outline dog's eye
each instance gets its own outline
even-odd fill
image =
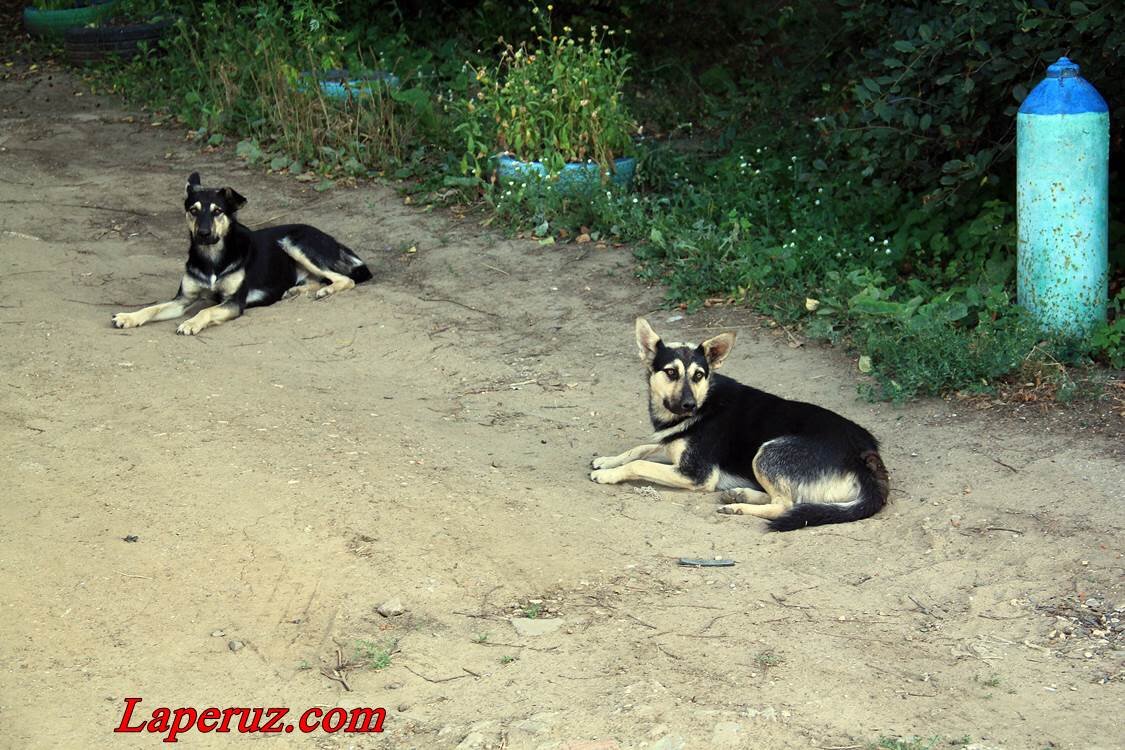
[[[189,208],[189,213],[194,216],[198,215],[199,213],[199,208],[195,206],[191,206],[193,207]]]
[[[212,208],[212,213],[214,216],[218,216],[222,214],[223,214],[223,210],[219,207],[216,206]]]
[[[662,371],[671,380],[677,380],[679,377],[679,372],[674,368],[667,368]]]
[[[697,383],[703,379],[704,375],[703,371],[697,370],[692,377],[692,381]]]

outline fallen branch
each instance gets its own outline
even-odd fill
[[[403,668],[421,678],[431,683],[443,683],[471,676],[479,678],[480,675],[462,667],[465,674],[456,675],[445,678],[430,678],[414,670],[408,666],[403,665]]]
[[[428,297],[419,297],[416,299],[429,302],[442,302],[455,305],[471,311],[499,318],[500,314],[477,308],[471,306],[448,298]]]

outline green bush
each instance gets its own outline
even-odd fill
[[[433,99],[429,91],[406,83],[399,90],[381,86],[366,88],[344,102],[329,99],[320,89],[317,76],[323,71],[344,66],[356,70],[371,67],[356,46],[348,47],[347,35],[341,31],[336,1],[295,0],[285,4],[264,2],[237,4],[201,0],[177,21],[173,33],[162,44],[166,55],[148,57],[108,70],[107,77],[115,91],[168,110],[215,145],[229,135],[242,140],[241,155],[253,161],[299,173],[308,170],[331,176],[357,176],[401,166],[415,150],[422,130],[435,127]]]
[[[496,154],[505,152],[521,160],[541,162],[552,174],[560,172],[567,162],[596,162],[608,170],[614,170],[614,159],[629,151],[635,126],[625,104],[623,90],[627,80],[629,56],[626,51],[606,45],[614,30],[590,26],[588,36],[577,34],[569,25],[556,32],[547,13],[539,16],[539,26],[531,29],[536,39],[516,45],[504,44],[496,64],[474,69],[475,89],[457,106],[462,120],[454,129],[464,139],[465,155],[460,162],[463,173],[483,176]]]

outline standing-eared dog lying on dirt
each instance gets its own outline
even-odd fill
[[[878,441],[864,428],[825,408],[774,396],[713,372],[721,366],[735,342],[735,333],[723,333],[696,346],[677,343],[665,344],[644,318],[636,319],[636,342],[648,369],[650,414],[655,433],[652,441],[617,456],[593,459],[590,479],[605,485],[638,479],[676,488],[708,491],[723,490],[721,513],[754,515],[768,520],[772,530],[787,531],[807,526],[854,521],[872,516],[885,505],[889,491],[888,473],[878,452]],[[643,460],[663,450],[672,463]]]
[[[184,273],[175,299],[130,313],[118,313],[111,318],[116,328],[129,328],[181,316],[196,302],[205,298],[217,301],[216,305],[204,308],[177,328],[177,334],[193,335],[206,328],[240,316],[247,307],[271,305],[287,295],[301,291],[315,292],[317,298],[344,291],[372,278],[371,272],[354,252],[324,232],[304,224],[283,225],[253,231],[237,221],[236,212],[245,205],[246,199],[228,186],[218,189],[202,188],[199,173],[192,173],[188,179],[184,206],[190,233],[190,246]]]

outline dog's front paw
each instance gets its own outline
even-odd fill
[[[720,506],[717,510],[718,513],[730,515],[744,515],[743,509],[740,506],[740,504],[733,503],[731,504],[727,504]]]
[[[595,482],[601,484],[614,484],[620,481],[616,472],[612,469],[596,469],[590,473],[590,479]]]
[[[112,316],[111,320],[114,327],[120,329],[137,327],[143,324],[140,318],[134,313],[121,312]]]
[[[595,457],[591,462],[591,468],[596,469],[600,469],[613,468],[615,465],[615,457]]]
[[[177,327],[176,332],[179,335],[194,335],[198,333],[206,327],[203,323],[197,321],[193,318],[182,323]]]

